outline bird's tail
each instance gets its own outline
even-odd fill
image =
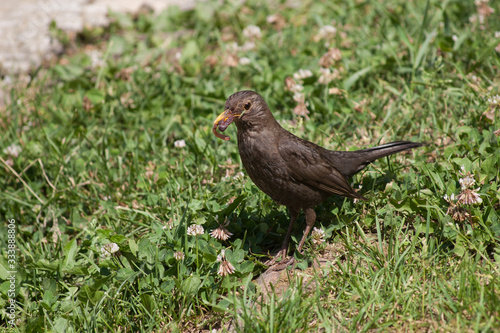
[[[342,168],[343,173],[346,177],[350,177],[365,168],[369,164],[377,159],[397,153],[403,151],[419,147],[425,145],[422,143],[407,141],[396,141],[393,142],[374,147],[356,151],[348,152],[340,152],[345,162]]]
[[[389,143],[378,146],[357,151],[361,153],[367,152],[367,158],[371,161],[406,150],[415,148],[425,145],[422,143],[407,141],[397,141]]]

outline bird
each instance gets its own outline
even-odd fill
[[[230,95],[225,104],[224,110],[214,121],[212,131],[215,136],[226,141],[231,138],[217,131],[224,132],[229,125],[234,122],[237,128],[237,144],[242,163],[252,181],[261,190],[279,204],[287,207],[290,215],[290,223],[281,247],[277,254],[266,264],[273,265],[289,265],[293,257],[286,261],[289,243],[293,227],[301,210],[304,211],[306,225],[297,249],[300,253],[316,219],[314,207],[330,196],[334,195],[363,200],[368,200],[355,191],[350,184],[349,178],[377,159],[403,151],[423,146],[422,143],[407,141],[396,141],[371,148],[354,151],[332,151],[296,136],[283,128],[274,117],[262,96],[252,90],[243,90]]]

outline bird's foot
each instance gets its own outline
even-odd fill
[[[288,267],[292,266],[292,269],[294,269],[295,265],[295,258],[292,256],[278,262],[276,262],[267,268],[269,269],[265,270],[268,272],[273,271],[280,271],[284,270]]]
[[[295,260],[294,256],[290,257],[286,257],[286,250],[280,250],[273,258],[264,263],[264,264],[268,266],[267,272],[268,271],[279,271],[284,269],[293,264],[294,265],[295,264]]]
[[[282,249],[276,254],[276,255],[269,260],[264,263],[264,265],[269,266],[271,266],[284,260],[287,258],[287,251]]]

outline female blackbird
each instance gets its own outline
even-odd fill
[[[382,157],[421,146],[424,144],[406,141],[398,141],[371,148],[355,151],[331,151],[298,137],[283,129],[275,119],[263,98],[256,92],[247,90],[238,92],[230,96],[225,103],[225,111],[216,118],[213,125],[213,133],[221,139],[230,140],[228,136],[218,133],[217,128],[222,132],[234,121],[237,127],[238,148],[243,165],[253,182],[276,202],[287,207],[291,216],[289,227],[281,248],[272,261],[273,263],[280,257],[285,258],[293,225],[301,209],[305,212],[306,227],[298,248],[299,253],[316,219],[314,207],[331,195],[336,195],[359,199],[367,200],[353,189],[347,179],[360,171],[373,161]]]

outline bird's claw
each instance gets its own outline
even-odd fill
[[[269,266],[271,266],[278,262],[280,262],[285,259],[287,258],[286,250],[281,249],[281,250],[276,253],[272,258],[264,263],[264,265]]]
[[[268,267],[267,271],[280,271],[285,269],[289,266],[295,264],[295,256],[289,257],[286,256],[286,251],[280,250],[273,258],[269,260],[264,263]]]
[[[289,257],[268,267],[267,272],[272,271],[280,271],[284,270],[289,267],[292,266],[292,269],[296,268],[295,267],[295,259],[292,255],[292,257]]]

